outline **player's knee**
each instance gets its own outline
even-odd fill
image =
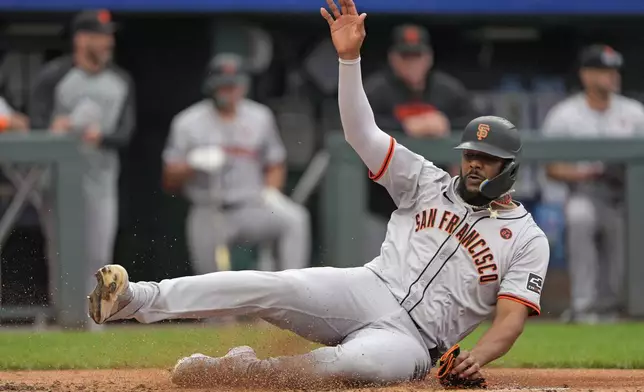
[[[596,214],[594,205],[590,199],[585,197],[573,196],[567,202],[565,211],[567,223],[572,226],[579,227],[589,228],[589,229],[594,227],[596,223]]]
[[[355,382],[373,384],[387,384],[422,379],[427,373],[431,366],[431,360],[425,349],[416,342],[405,336],[397,335],[396,341],[387,341],[387,335],[382,335],[384,339],[357,345],[355,341],[348,344],[338,346],[338,360],[342,363],[344,370],[344,376]]]

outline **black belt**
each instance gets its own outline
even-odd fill
[[[434,367],[440,358],[441,354],[438,348],[436,347],[431,349],[430,348],[429,352],[431,359],[431,366]]]
[[[233,203],[223,203],[219,206],[222,211],[226,211],[235,210],[240,208],[247,204],[246,202],[235,202]]]
[[[442,355],[438,347],[433,347],[435,348],[429,349],[429,352],[431,360],[431,366],[434,367]],[[416,327],[418,331],[422,334],[420,326],[415,320],[408,311],[408,313],[410,318]]]

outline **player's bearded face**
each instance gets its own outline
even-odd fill
[[[244,94],[244,87],[240,85],[229,85],[227,86],[223,86],[217,89],[213,96],[216,106],[222,109],[228,109],[233,107],[243,98]]]
[[[485,180],[496,177],[501,171],[503,164],[503,160],[483,153],[472,151],[465,151],[463,154],[460,171],[462,194],[465,200],[474,198],[479,195],[480,184]]]
[[[428,53],[410,54],[391,53],[389,57],[390,63],[395,74],[401,79],[407,83],[416,84],[423,82],[431,66],[431,57]]]
[[[581,78],[585,88],[589,89],[601,94],[618,93],[621,89],[621,76],[618,70],[612,69],[585,69],[581,71]]]
[[[103,66],[110,62],[113,56],[114,40],[113,35],[105,34],[92,33],[88,34],[86,47],[88,55],[94,63]]]

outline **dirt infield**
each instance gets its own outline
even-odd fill
[[[123,392],[127,391],[140,392],[178,391],[185,390],[173,386],[168,379],[168,372],[164,370],[101,370],[99,371],[76,371],[0,372],[0,391],[9,391],[94,392]],[[531,390],[554,391],[559,389],[593,391],[644,391],[644,370],[640,370],[538,369],[488,369],[485,374],[489,381],[489,390]],[[410,392],[441,389],[435,380],[429,379],[420,383],[408,384],[382,389],[398,392]],[[206,391],[207,390],[189,389],[194,392]]]

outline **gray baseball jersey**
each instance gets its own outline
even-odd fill
[[[214,202],[213,190],[220,192],[220,201],[225,204],[238,204],[257,197],[264,186],[264,171],[266,166],[283,162],[286,155],[285,148],[279,136],[273,114],[265,105],[249,100],[243,100],[238,107],[238,114],[234,121],[222,121],[210,100],[203,100],[180,112],[173,120],[169,138],[163,155],[165,162],[178,161],[185,161],[189,152],[194,148],[209,145],[223,146],[226,156],[226,161],[222,170],[214,174],[200,172],[186,184],[185,195],[195,204],[210,204]]]
[[[219,116],[211,100],[206,99],[193,105],[176,115],[172,122],[170,134],[163,156],[165,163],[185,162],[191,149],[211,145],[221,146],[224,151],[225,159],[222,169],[214,173],[198,171],[184,186],[184,194],[193,204],[187,221],[187,239],[194,267],[198,273],[216,272],[216,247],[238,242],[257,242],[278,240],[279,268],[302,268],[308,266],[310,243],[308,211],[284,196],[278,206],[269,204],[261,197],[265,186],[265,170],[267,166],[284,162],[286,157],[286,151],[278,132],[274,116],[268,107],[250,100],[244,100],[239,104],[235,120],[223,121]]]
[[[128,146],[135,124],[135,105],[134,86],[128,73],[113,64],[94,74],[90,74],[76,67],[71,56],[65,56],[47,63],[41,71],[31,92],[30,106],[28,111],[33,130],[48,130],[56,116],[65,116],[70,118],[73,128],[70,132],[81,133],[91,122],[98,122],[103,136],[101,145],[97,148],[83,146],[82,150],[87,160],[87,170],[83,180],[86,214],[87,242],[88,258],[91,269],[112,261],[112,256],[118,223],[118,182],[119,168],[118,149]],[[41,218],[48,240],[48,253],[50,261],[57,257],[53,219],[54,207],[51,191],[47,185],[48,179],[45,175],[44,181],[46,189],[44,195],[45,207],[41,213]]]
[[[372,179],[385,187],[399,207],[392,215],[380,255],[366,266],[382,278],[400,303],[409,313],[424,334],[425,339],[439,347],[449,347],[462,339],[493,312],[498,298],[512,299],[529,307],[532,314],[539,314],[541,292],[549,260],[549,246],[545,235],[522,206],[511,210],[501,210],[498,217],[493,218],[488,210],[474,210],[463,202],[455,190],[459,177],[454,178],[419,155],[398,144],[392,137],[389,152],[379,171],[371,174]]]
[[[106,186],[115,186],[118,178],[119,163],[116,149],[127,146],[134,128],[135,118],[134,88],[129,75],[114,64],[95,74],[90,74],[75,66],[71,57],[62,57],[47,64],[40,73],[33,90],[30,102],[29,115],[34,129],[41,130],[48,129],[55,116],[66,116],[71,117],[77,108],[92,106],[97,113],[92,115],[100,124],[100,129],[103,134],[102,149],[83,149],[88,159],[88,169],[86,185],[94,184],[92,191],[96,193],[102,189],[111,192]]]
[[[547,115],[543,125],[542,132],[546,137],[618,138],[644,136],[644,106],[639,102],[621,95],[613,95],[609,108],[602,112],[594,110],[588,106],[584,93],[579,93],[570,97],[553,107]],[[623,196],[623,187],[618,183],[607,181],[594,181],[580,184],[570,184],[571,190],[606,200],[610,202]],[[619,170],[613,167],[606,167],[615,176],[619,176]],[[579,162],[578,165],[587,165],[591,164],[602,165],[602,163],[592,162]]]

